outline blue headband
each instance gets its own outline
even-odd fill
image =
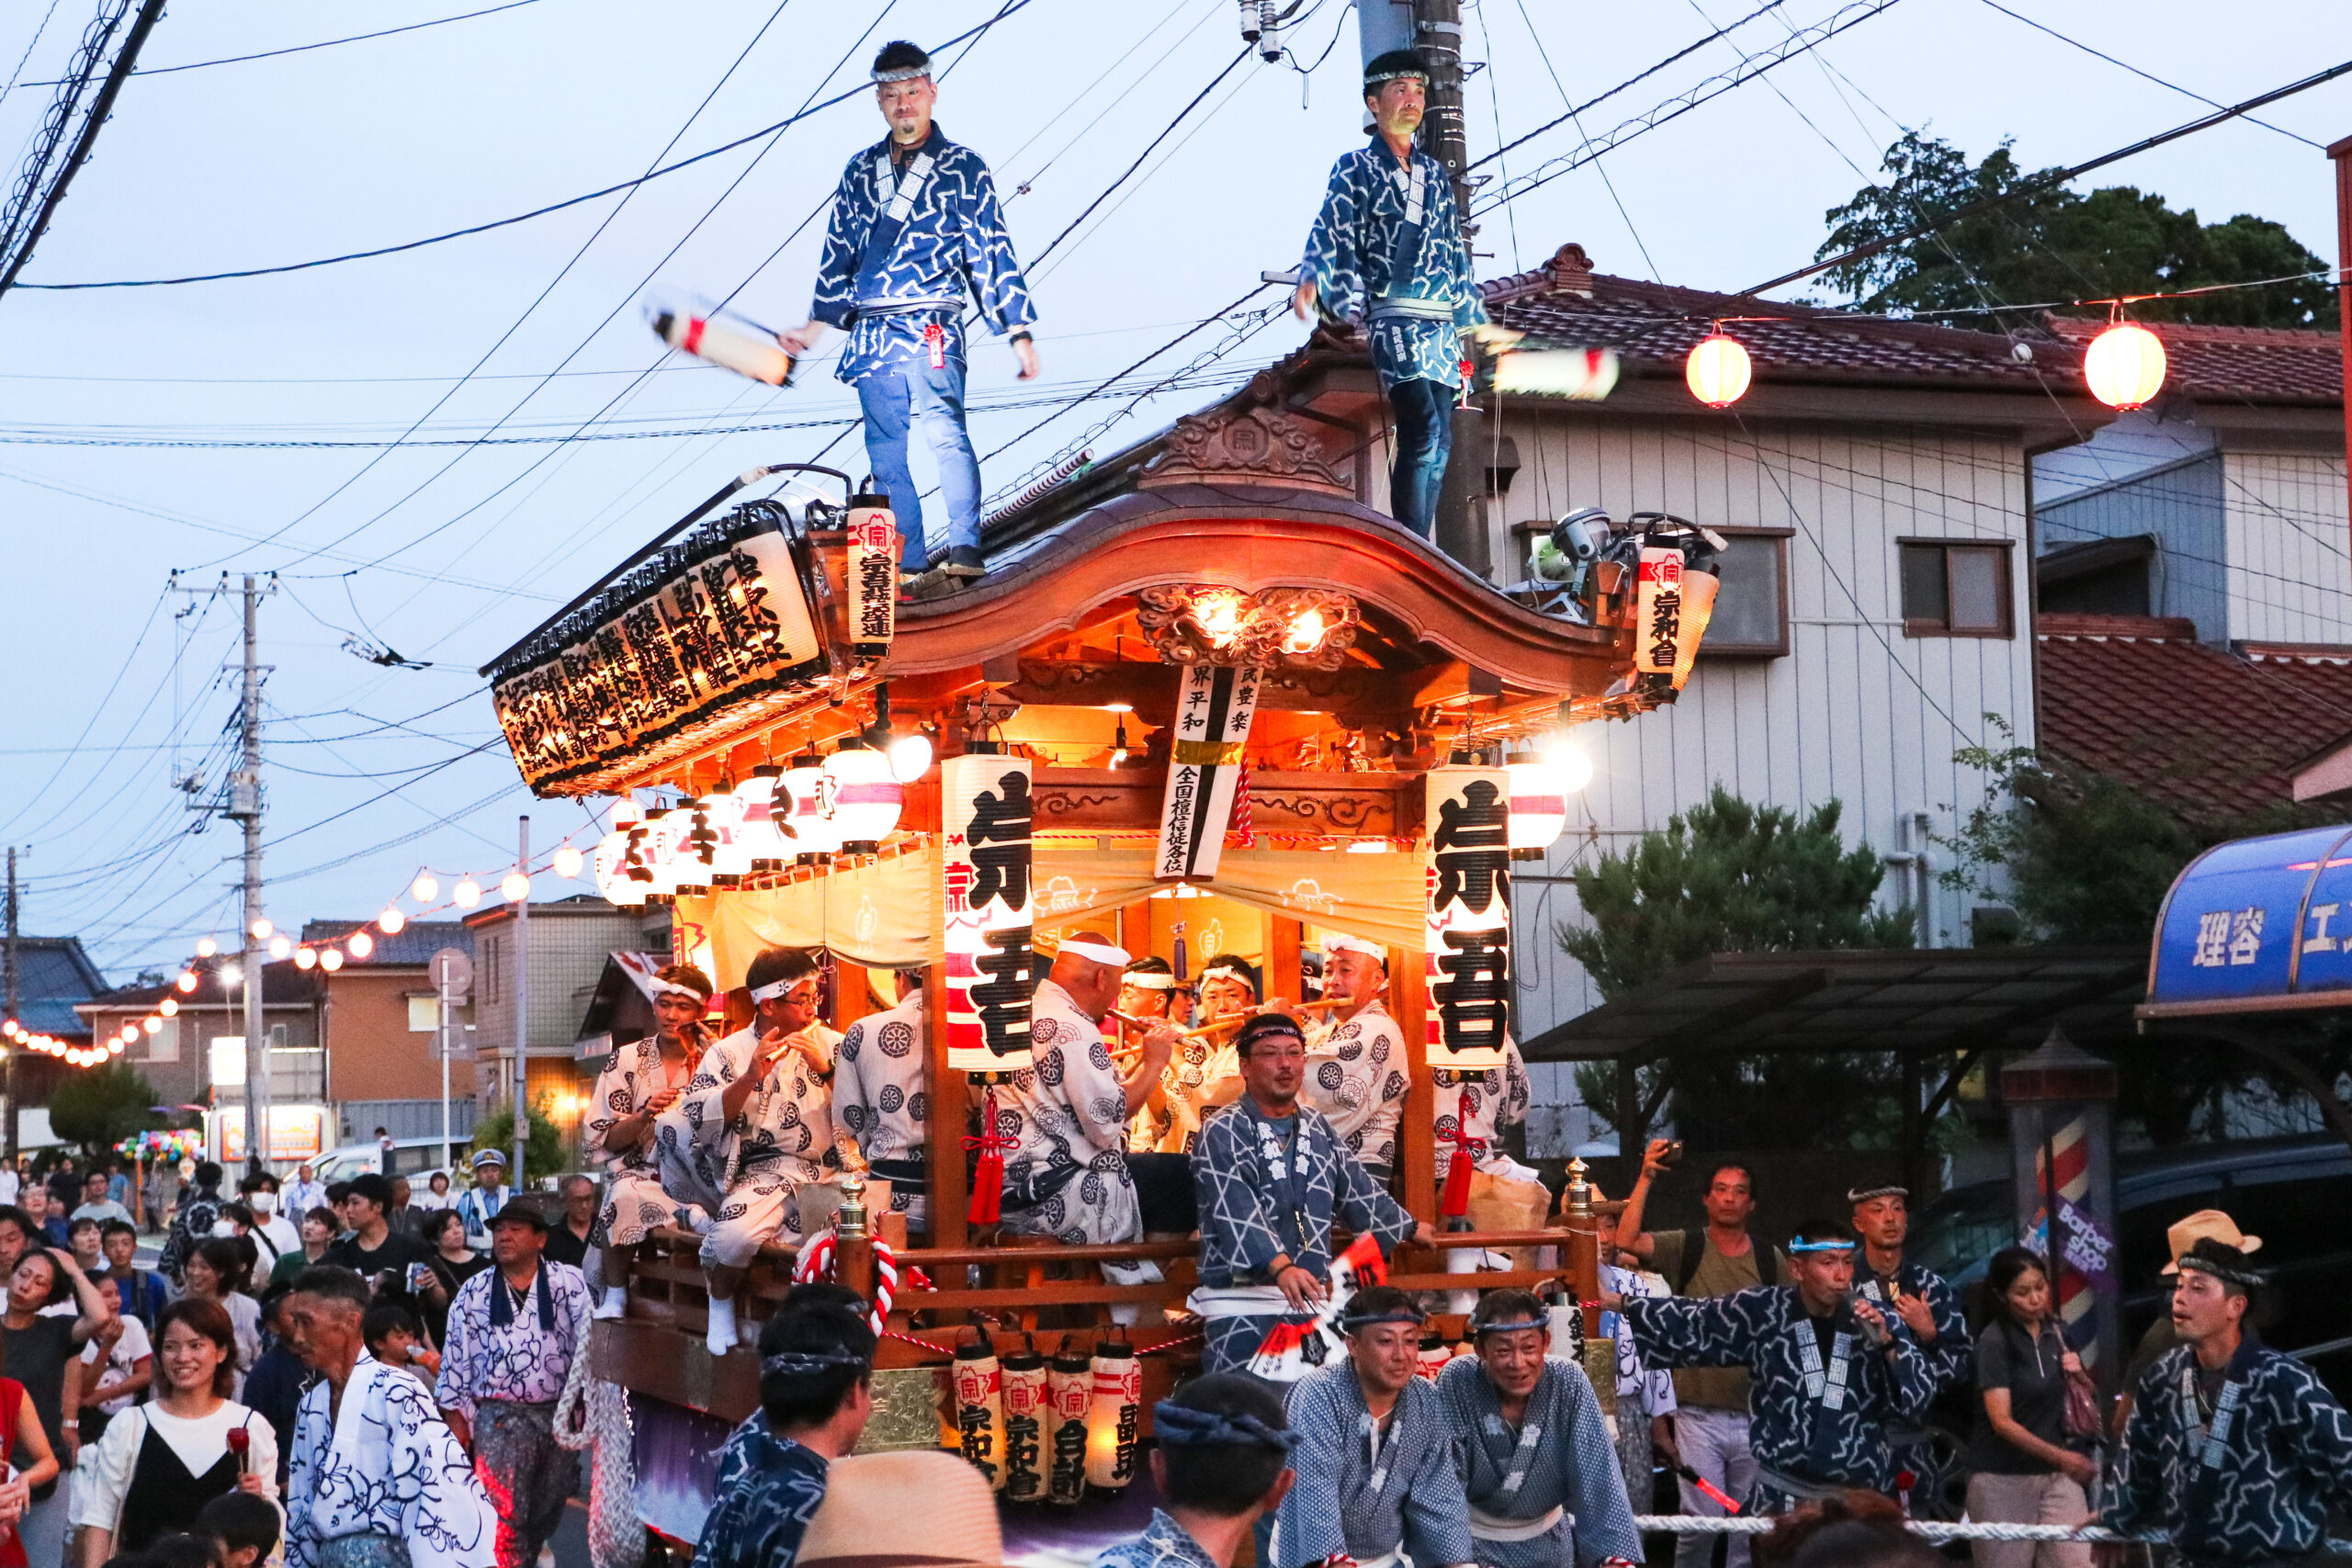
[[[1258,1417],[1245,1413],[1229,1414],[1199,1410],[1161,1400],[1154,1405],[1154,1433],[1162,1445],[1180,1448],[1230,1446],[1262,1448],[1288,1453],[1300,1439],[1299,1432],[1270,1426]]]
[[[1792,1239],[1786,1249],[1792,1255],[1834,1251],[1851,1251],[1855,1244],[1849,1240],[1830,1238],[1817,1240],[1806,1239]]]
[[[871,1367],[869,1359],[843,1351],[821,1352],[788,1350],[763,1357],[760,1362],[763,1374],[773,1372],[789,1375],[810,1375],[841,1367],[865,1369]]]

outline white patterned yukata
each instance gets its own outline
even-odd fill
[[[1070,1246],[1136,1240],[1142,1234],[1137,1192],[1124,1160],[1127,1111],[1125,1089],[1099,1027],[1059,986],[1047,978],[1035,990],[1031,1024],[1032,1062],[995,1087],[996,1134],[1018,1140],[1006,1158],[1001,1218],[1006,1234],[1050,1235]]]
[[[1566,1359],[1549,1357],[1517,1428],[1503,1420],[1498,1394],[1476,1356],[1461,1356],[1449,1362],[1435,1380],[1461,1446],[1476,1561],[1487,1568],[1590,1568],[1611,1558],[1640,1562],[1644,1555],[1624,1484],[1597,1398],[1582,1369]]]
[[[1473,1141],[1473,1168],[1487,1174],[1535,1181],[1538,1173],[1511,1160],[1499,1140],[1502,1128],[1522,1122],[1532,1100],[1532,1089],[1523,1060],[1514,1041],[1505,1040],[1505,1066],[1478,1072],[1437,1069],[1432,1072],[1440,1182],[1457,1136],[1465,1135]]]
[[[636,1146],[616,1153],[605,1148],[605,1137],[617,1122],[644,1113],[654,1093],[670,1087],[684,1090],[693,1077],[695,1063],[688,1057],[673,1066],[664,1061],[656,1038],[650,1037],[616,1048],[600,1072],[586,1131],[592,1159],[607,1166],[605,1195],[597,1221],[603,1245],[632,1246],[643,1242],[650,1227],[675,1223],[680,1203],[662,1190],[656,1156],[657,1130],[650,1122]]]
[[[1351,1361],[1342,1360],[1311,1372],[1297,1383],[1288,1401],[1289,1426],[1300,1438],[1290,1460],[1297,1478],[1278,1511],[1273,1562],[1288,1565],[1320,1562],[1341,1551],[1362,1565],[1392,1561],[1400,1549],[1417,1564],[1443,1565],[1471,1562],[1475,1557],[1459,1453],[1445,1401],[1433,1382],[1418,1377],[1408,1381],[1385,1423],[1374,1423]]]
[[[1273,1259],[1283,1255],[1319,1280],[1330,1274],[1332,1222],[1342,1219],[1356,1235],[1373,1235],[1388,1253],[1414,1233],[1415,1220],[1367,1171],[1324,1117],[1302,1104],[1290,1118],[1269,1118],[1247,1095],[1208,1122],[1193,1157],[1193,1170],[1200,1225],[1199,1291],[1192,1300],[1205,1322],[1204,1371],[1243,1372],[1271,1329],[1290,1312],[1269,1269]],[[1320,1337],[1310,1337],[1305,1345],[1319,1353]]]
[[[1377,999],[1369,1002],[1352,1018],[1307,1028],[1306,1066],[1300,1093],[1301,1104],[1320,1113],[1374,1177],[1385,1181],[1396,1165],[1398,1133],[1408,1081],[1406,1051],[1400,1027]]]
[[[2100,1522],[2121,1532],[2159,1527],[2171,1532],[2175,1563],[2245,1568],[2302,1560],[2318,1547],[2331,1507],[2352,1513],[2352,1418],[2306,1364],[2263,1346],[2248,1332],[2226,1367],[2208,1411],[2193,1346],[2180,1345],[2158,1357],[2142,1377]]]
[[[1615,1341],[1617,1370],[1617,1447],[1623,1476],[1630,1496],[1638,1506],[1638,1511],[1647,1512],[1654,1483],[1651,1419],[1673,1414],[1679,1409],[1671,1370],[1645,1368],[1623,1313],[1603,1312],[1600,1330]],[[1620,1297],[1670,1297],[1673,1292],[1657,1273],[1603,1263],[1600,1271],[1602,1289]]]
[[[834,1158],[831,1094],[801,1054],[794,1051],[772,1066],[731,1121],[724,1114],[723,1091],[749,1070],[759,1055],[761,1026],[756,1022],[708,1046],[684,1095],[663,1117],[665,1141],[673,1112],[694,1147],[692,1165],[698,1180],[719,1194],[699,1256],[702,1267],[745,1268],[762,1245],[782,1235],[797,1242],[802,1234],[792,1195],[800,1185],[823,1181]],[[842,1036],[821,1024],[811,1024],[810,1032],[829,1047],[837,1047]],[[664,1188],[679,1197],[665,1162]]]
[[[566,1502],[578,1485],[579,1460],[556,1441],[552,1417],[572,1360],[586,1352],[592,1303],[583,1274],[574,1266],[541,1259],[526,1299],[519,1301],[498,1266],[482,1270],[463,1283],[450,1304],[443,1360],[435,1387],[437,1404],[463,1415],[472,1428],[477,1464],[498,1513],[497,1559],[502,1568],[530,1568],[561,1521]]]
[[[1756,1286],[1714,1298],[1627,1299],[1624,1312],[1645,1366],[1744,1366],[1750,1371],[1749,1437],[1759,1476],[1747,1505],[1750,1512],[1781,1513],[1811,1495],[1852,1486],[1891,1495],[1895,1470],[1886,1431],[1920,1421],[1936,1391],[1935,1373],[1909,1338],[1894,1337],[1890,1350],[1872,1349],[1850,1307],[1842,1304],[1829,1320],[1811,1319],[1792,1286]]]
[[[917,990],[890,1010],[854,1021],[837,1047],[833,1096],[836,1120],[854,1135],[874,1175],[891,1181],[890,1210],[905,1214],[910,1231],[928,1231],[927,1126],[930,1100],[927,1086],[927,1041],[922,992]]]
[[[1160,1089],[1167,1109],[1156,1111],[1148,1102],[1137,1111],[1131,1131],[1131,1145],[1136,1153],[1193,1154],[1208,1111],[1207,1095],[1217,1084],[1238,1076],[1238,1059],[1231,1044],[1213,1044],[1205,1038],[1179,1039],[1160,1077]]]
[[[302,1397],[295,1422],[288,1496],[287,1558],[290,1568],[321,1568],[345,1551],[324,1545],[339,1538],[373,1536],[402,1541],[413,1568],[494,1568],[497,1520],[492,1506],[472,1466],[417,1377],[385,1366],[362,1350],[344,1390],[339,1408],[330,1416],[331,1385],[322,1379]]]

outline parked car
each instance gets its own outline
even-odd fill
[[[471,1180],[465,1163],[471,1146],[469,1138],[455,1138],[451,1144],[453,1164],[445,1167],[441,1162],[443,1141],[436,1137],[396,1139],[392,1146],[390,1169],[385,1170],[380,1145],[373,1141],[341,1146],[325,1152],[312,1166],[316,1179],[326,1184],[348,1180],[361,1173],[371,1172],[408,1178],[413,1193],[423,1192],[435,1169],[448,1172],[452,1193],[462,1190]]]

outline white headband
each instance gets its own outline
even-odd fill
[[[686,985],[656,977],[652,982],[654,997],[657,1000],[663,997],[675,996],[689,998],[707,1006],[710,999],[709,995]]]
[[[780,998],[796,987],[817,976],[812,974],[806,974],[788,979],[779,980],[751,990],[749,994],[752,1000],[755,1003]]]
[[[1057,955],[1072,955],[1097,963],[1124,968],[1133,961],[1133,955],[1122,947],[1082,940],[1073,939],[1063,941],[1057,951]]]
[[[1326,938],[1323,944],[1327,955],[1345,952],[1353,952],[1385,961],[1386,953],[1380,946],[1364,939],[1344,933],[1336,933]]]
[[[1213,980],[1227,980],[1246,985],[1250,983],[1247,976],[1229,965],[1217,965],[1204,970],[1198,978],[1203,982]]]
[[[885,71],[876,71],[872,73],[872,79],[877,85],[930,76],[933,72],[933,65],[927,61],[920,66],[906,66]]]
[[[1144,990],[1170,990],[1176,983],[1172,973],[1151,971],[1130,971],[1123,976],[1123,983]]]

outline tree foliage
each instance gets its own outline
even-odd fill
[[[2097,188],[2086,196],[2054,185],[1825,273],[1826,285],[1860,310],[1883,312],[1923,311],[2136,295],[2324,272],[2326,264],[2276,222],[2245,213],[2208,224],[2192,209],[2174,210],[2161,196],[2123,186]],[[2051,172],[2021,169],[2007,139],[1975,165],[1950,141],[1908,131],[1882,159],[1885,178],[1825,215],[1830,232],[1815,255],[1819,260],[1907,230],[1973,202],[2011,191]],[[2337,297],[2324,276],[2297,282],[2133,304],[2135,317],[2222,324],[2333,329],[2337,321]]]
[[[532,1098],[529,1134],[525,1154],[527,1169],[516,1181],[517,1186],[562,1172],[566,1168],[566,1145],[553,1119],[555,1113],[550,1100],[543,1092]],[[512,1100],[499,1101],[477,1117],[471,1139],[474,1149],[494,1148],[511,1158],[514,1136]]]
[[[1838,832],[1842,806],[1833,799],[1801,819],[1788,809],[1756,806],[1717,786],[1707,802],[1674,818],[1628,850],[1576,870],[1575,885],[1590,926],[1558,925],[1556,939],[1613,1000],[1711,953],[1910,947],[1916,931],[1912,910],[1876,908],[1883,863],[1867,843],[1847,850]],[[1694,1053],[1668,1058],[1641,1071],[1644,1100],[1667,1103],[1681,1135],[1718,1147],[1883,1145],[1893,1130],[1886,1114],[1897,1069],[1883,1055],[1791,1055],[1737,1060]],[[1579,1066],[1577,1076],[1581,1096],[1603,1121],[1615,1124],[1618,1066],[1608,1063]]]
[[[153,1109],[160,1098],[154,1087],[131,1065],[118,1059],[65,1077],[51,1093],[49,1105],[51,1131],[61,1139],[82,1145],[91,1158],[102,1157],[116,1144],[143,1131],[169,1127],[169,1115]]]

